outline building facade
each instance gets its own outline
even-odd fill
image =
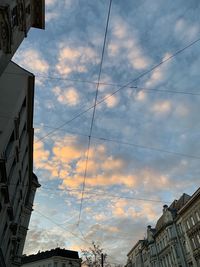
[[[33,27],[44,29],[45,22],[44,21],[45,4],[44,0],[0,0],[0,37],[1,35],[0,42],[0,77],[4,70],[14,54],[21,43],[26,36],[30,28]]]
[[[144,254],[144,248],[143,250],[145,240],[139,240],[135,245],[129,252],[127,255],[128,258],[126,266],[129,267],[134,267],[138,266],[139,267],[143,267],[143,263],[142,256],[143,258],[142,251]]]
[[[49,251],[41,252],[37,252],[39,253],[34,255],[24,256],[22,259],[22,267],[80,267],[81,265],[81,259],[80,259],[77,251],[66,250],[64,249],[57,248]]]
[[[131,258],[129,251],[126,267],[199,267],[200,265],[200,188],[191,196],[184,194],[182,195],[179,200],[175,200],[168,208],[167,204],[163,206],[163,213],[157,222],[155,228],[148,226],[147,229],[147,239],[138,241],[131,251]],[[140,260],[137,264],[137,258],[140,253]],[[140,245],[139,254],[138,253],[138,245]]]
[[[34,75],[21,68],[11,61],[7,67],[5,72],[0,78],[0,219],[0,267],[8,267],[20,266],[23,249],[32,209],[33,202],[36,189],[40,186],[37,178],[33,173],[33,113],[34,91]],[[7,72],[12,74],[7,74]]]
[[[200,265],[200,187],[192,196],[186,204],[180,209],[178,213],[177,226],[178,235],[180,239],[184,252],[186,261],[189,267],[193,266],[194,267],[199,267]]]

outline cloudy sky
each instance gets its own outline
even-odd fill
[[[154,225],[161,213],[163,204],[168,203],[181,196],[183,192],[191,194],[199,187],[200,166],[200,122],[199,118],[200,108],[200,41],[195,42],[200,38],[200,2],[196,0],[177,0],[173,1],[159,0],[113,0],[111,9],[99,87],[97,85],[109,6],[109,0],[46,0],[46,31],[31,29],[14,58],[17,63],[35,74],[36,78],[34,122],[35,133],[34,170],[42,186],[37,193],[25,249],[28,254],[58,246],[78,250],[87,248],[93,240],[99,243],[111,257],[109,261],[125,263],[127,254],[137,240],[145,237],[146,228],[148,224]],[[97,87],[98,91],[97,101],[88,154],[88,145]],[[82,192],[85,176],[85,186]],[[81,197],[82,207],[80,212]],[[87,153],[88,159],[86,168]]]

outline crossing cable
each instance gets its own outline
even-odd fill
[[[58,130],[65,126],[89,111],[90,110],[96,108],[96,106],[104,102],[123,89],[129,86],[133,83],[136,82],[148,74],[149,74],[158,68],[162,65],[171,60],[175,57],[183,52],[187,49],[191,47],[200,41],[200,38],[198,38],[190,43],[184,47],[176,51],[175,53],[161,61],[146,71],[140,74],[140,75],[129,82],[120,87],[116,90],[109,94],[107,96],[96,102],[97,103],[79,113],[76,115],[71,119],[65,122],[56,128],[34,142],[36,143],[46,138],[54,133]]]
[[[137,86],[128,86],[125,88],[134,89],[135,89],[135,92],[141,91],[145,91],[147,93],[152,93],[156,92],[167,93],[173,94],[186,95],[196,96],[200,96],[200,93],[184,91],[170,90],[169,89],[165,90],[153,88],[148,88]],[[9,114],[5,115],[2,113],[0,113],[0,118],[13,119],[16,117]],[[111,85],[117,87],[121,87],[122,85],[117,84],[99,83],[99,85]],[[43,126],[48,128],[48,127],[53,129],[53,127],[44,125]],[[91,82],[92,84],[96,84],[97,86],[97,82]],[[34,123],[35,125],[38,123]],[[54,128],[55,130],[55,127]]]
[[[36,210],[33,211],[35,212],[42,216],[54,224],[58,227],[65,231],[66,231],[75,237],[79,239],[85,243],[88,243],[86,244],[91,245],[91,243],[87,241],[88,240],[82,238],[76,234],[68,230],[64,227],[56,222],[46,215]]]
[[[106,27],[104,36],[103,47],[101,57],[99,72],[98,77],[98,82],[97,82],[95,98],[93,109],[91,124],[90,129],[88,140],[88,144],[86,156],[85,169],[84,174],[82,191],[80,208],[79,215],[79,217],[77,225],[78,225],[78,227],[80,222],[82,209],[84,196],[85,185],[86,181],[88,164],[89,156],[91,141],[91,137],[93,129],[94,122],[96,109],[97,103],[98,94],[99,90],[99,84],[101,79],[102,67],[104,58],[106,42],[108,29],[109,22],[111,10],[112,2],[112,0],[110,0],[109,5],[107,19],[106,23]]]
[[[146,198],[137,197],[125,196],[114,194],[100,190],[99,191],[94,189],[92,189],[92,191],[87,190],[87,191],[85,190],[86,193],[90,195],[96,195],[96,196],[100,195],[106,196],[108,198],[113,198],[122,199],[133,200],[149,202],[160,203],[171,203],[171,202],[163,200],[150,199]],[[46,190],[59,191],[66,191],[71,193],[76,192],[80,192],[80,189],[64,189],[42,186],[41,190],[42,189]]]
[[[94,136],[96,135],[91,135],[90,138],[102,141],[115,143],[118,144],[122,145],[135,147],[140,149],[151,150],[158,152],[160,152],[174,155],[178,156],[183,157],[200,160],[200,156],[196,155],[182,153],[180,152],[172,151],[160,148],[152,147],[144,145],[137,144],[135,143],[131,143],[116,139],[102,137]],[[69,131],[67,131],[68,134],[71,134],[85,137],[89,137],[88,134],[83,134],[75,132]],[[42,126],[45,127],[52,129],[56,129],[56,128],[44,125]],[[66,132],[66,129],[59,129],[60,131],[64,131]]]

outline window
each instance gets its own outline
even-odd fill
[[[195,224],[194,219],[191,215],[191,221],[194,226]]]
[[[54,267],[58,267],[58,263],[56,262],[54,262]]]
[[[192,244],[195,250],[196,247],[196,244],[194,238],[190,239],[192,240]]]
[[[188,220],[186,221],[187,227],[189,230],[191,228]]]
[[[21,134],[19,141],[21,147],[22,141],[23,139],[26,134],[26,123],[25,123],[23,128]]]
[[[200,216],[198,211],[195,212],[197,220],[200,221]]]
[[[12,24],[13,28],[16,26],[18,26],[18,13],[17,6],[15,6],[12,11]]]
[[[4,227],[1,239],[2,241],[4,237],[5,236],[8,225],[6,221],[6,223]]]
[[[23,156],[22,163],[22,169],[24,165],[24,163],[28,152],[28,148],[27,145]]]
[[[11,167],[9,171],[8,178],[9,181],[11,181],[12,176],[14,172],[16,164],[16,160],[14,159]]]
[[[20,119],[22,117],[26,107],[26,98],[24,98],[21,108],[19,114]]]
[[[8,142],[5,152],[6,158],[8,158],[13,146],[15,138],[14,137],[14,131],[13,131]]]
[[[26,9],[26,14],[29,15],[30,15],[31,11],[30,4],[26,7],[25,11]]]
[[[62,267],[66,267],[66,264],[64,263],[62,263]]]
[[[200,235],[198,233],[197,235],[197,239],[199,244],[200,244]]]

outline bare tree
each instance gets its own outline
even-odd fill
[[[89,267],[102,267],[102,256],[103,258],[103,267],[109,267],[114,266],[110,264],[107,259],[107,254],[103,252],[103,249],[97,244],[96,244],[93,240],[92,245],[88,250],[82,250],[82,255],[84,264]],[[118,267],[117,265],[114,267]]]

